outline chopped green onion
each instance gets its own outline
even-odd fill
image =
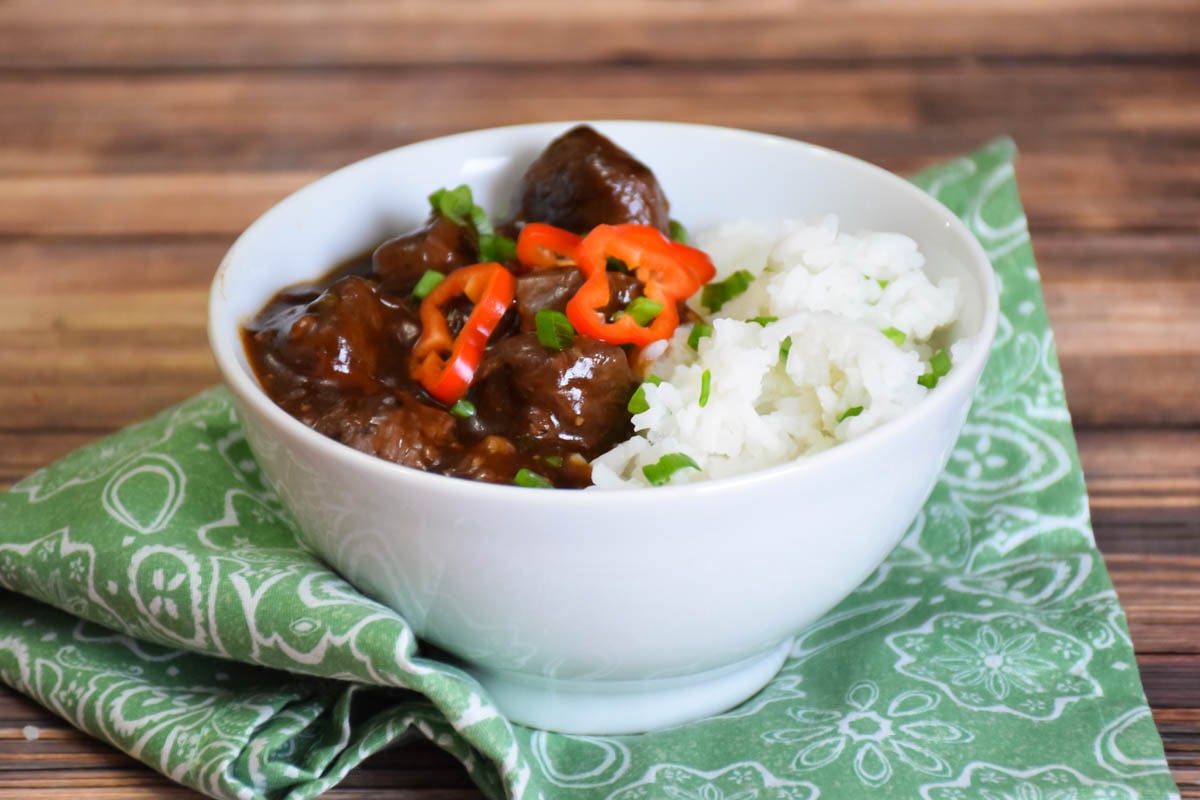
[[[837,422],[841,422],[848,418],[855,417],[861,414],[863,410],[863,406],[855,406],[847,409],[837,417]]]
[[[493,226],[483,208],[475,204],[469,185],[463,184],[453,189],[440,189],[429,196],[429,201],[434,210],[458,225],[464,226],[470,223],[475,229],[478,235],[481,261],[507,263],[515,260],[516,244],[514,240],[496,234]]]
[[[792,338],[789,336],[784,339],[780,344],[779,353],[780,360],[786,363],[792,344]]]
[[[630,399],[627,405],[627,409],[630,414],[639,414],[649,410],[649,405],[645,395],[644,386],[639,386]]]
[[[675,220],[669,220],[669,237],[672,241],[687,245],[689,242],[688,232],[682,224]]]
[[[480,206],[472,204],[469,214],[471,221],[480,237],[482,237],[494,235],[494,229],[484,210]]]
[[[663,310],[664,305],[641,295],[628,304],[625,310],[634,320],[637,324],[643,327],[650,324]]]
[[[890,281],[886,279],[878,279],[876,281],[881,289],[885,289],[889,285]]]
[[[459,226],[467,224],[468,218],[474,219],[473,208],[475,207],[470,188],[465,183],[453,189],[442,188],[432,193],[428,198],[433,209]]]
[[[949,354],[944,350],[939,350],[930,358],[930,366],[933,374],[939,377],[946,375],[949,371],[951,366],[951,362]]]
[[[526,468],[521,468],[516,474],[513,482],[515,485],[534,488],[553,488],[552,482],[543,476]]]
[[[476,413],[476,409],[473,403],[464,399],[460,399],[450,407],[449,412],[453,415],[463,418],[468,418],[473,417]]]
[[[576,331],[564,313],[553,309],[543,308],[538,311],[535,316],[535,325],[537,338],[542,345],[553,350],[563,350],[571,346],[575,339]]]
[[[701,298],[702,305],[711,312],[719,311],[724,304],[733,298],[745,292],[755,277],[747,270],[739,270],[721,282],[707,284],[702,291]]]
[[[558,468],[563,465],[563,458],[558,455],[547,455],[542,458],[542,461],[551,467]]]
[[[510,238],[492,233],[486,234],[481,233],[479,241],[480,260],[484,262],[496,262],[505,264],[516,260],[516,241]]]
[[[918,377],[918,384],[930,389],[934,388],[938,383],[940,378],[947,374],[951,367],[951,362],[949,354],[944,350],[939,350],[930,358],[930,371]]]
[[[682,453],[671,453],[664,456],[655,463],[643,467],[643,473],[652,486],[661,486],[668,482],[673,474],[682,469],[689,468],[699,470],[699,465],[690,457]]]
[[[427,270],[418,281],[412,292],[413,296],[419,299],[423,299],[446,277],[443,273],[433,270]]]
[[[623,260],[610,256],[606,260],[606,271],[611,272],[622,272],[627,273],[630,271],[628,265]]]
[[[705,407],[709,399],[711,388],[711,370],[706,370],[702,373],[701,380],[701,386],[698,404],[701,407]]]
[[[649,409],[649,404],[645,397],[644,384],[649,383],[654,385],[658,385],[662,382],[660,378],[653,374],[649,374],[631,397],[627,405],[627,410],[632,414],[637,414],[642,413]]]
[[[770,324],[779,320],[778,316],[758,316],[749,319],[748,322],[756,323],[765,328],[769,323]]]
[[[880,332],[898,346],[903,345],[907,338],[905,333],[893,326],[890,326]]]
[[[705,337],[711,336],[713,332],[712,326],[705,323],[698,322],[694,324],[687,340],[689,346],[694,350],[698,350],[700,340]]]

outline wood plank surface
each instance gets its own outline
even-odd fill
[[[108,0],[104,2],[0,0],[0,489],[73,449],[217,382],[204,334],[207,281],[236,233],[275,201],[320,174],[371,153],[444,133],[511,123],[572,118],[656,118],[745,127],[813,141],[904,172],[964,151],[1002,133],[1013,136],[1022,152],[1017,166],[1086,475],[1096,537],[1128,616],[1146,692],[1183,797],[1200,799],[1200,5],[1194,0],[915,0],[911,2],[792,0],[612,0],[608,2],[360,0]],[[12,691],[0,690],[0,800],[188,798],[196,796],[77,731]],[[378,754],[326,796],[338,800],[467,800],[481,797],[454,760],[429,744],[419,744]]]
[[[763,60],[795,58],[843,60],[954,56],[1053,54],[1059,56],[1160,53],[1194,54],[1197,10],[1191,0],[1153,0],[1137,3],[1114,0],[984,0],[967,4],[951,0],[923,0],[911,3],[756,0],[728,3],[689,0],[586,0],[565,5],[555,0],[491,3],[484,0],[403,1],[353,0],[332,5],[318,0],[209,0],[201,5],[182,0],[114,0],[101,4],[12,0],[0,6],[0,51],[14,67],[51,69],[144,68],[250,68],[268,66],[315,69],[346,65],[381,65],[540,62]]]

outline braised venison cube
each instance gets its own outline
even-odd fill
[[[534,334],[523,333],[504,340],[491,349],[477,373],[473,396],[482,428],[514,439],[563,445],[590,459],[628,437],[632,433],[627,404],[638,382],[622,348],[579,335],[571,346],[561,351],[548,350]]]
[[[268,362],[254,365],[270,394],[287,396],[308,386],[346,392],[365,393],[382,389],[381,378],[403,360],[421,330],[415,312],[405,305],[392,303],[379,296],[371,281],[352,275],[339,279],[308,304],[279,308],[272,314],[260,317],[249,332],[257,346],[251,350],[251,355],[261,354]]]
[[[669,203],[654,174],[637,159],[588,126],[577,126],[551,142],[525,173],[519,189],[519,220],[547,223],[583,235],[599,224],[635,223],[653,226],[665,234],[669,233]]]
[[[624,272],[610,272],[608,276],[610,291],[608,305],[602,310],[607,316],[611,317],[623,310],[638,297],[642,296],[644,286],[634,275]]]
[[[312,421],[312,427],[319,432],[358,450],[401,464],[426,471],[437,471],[459,459],[461,451],[455,436],[456,420],[445,411],[426,404],[408,394],[340,397]]]
[[[522,331],[531,331],[535,329],[535,319],[538,311],[545,309],[563,312],[569,300],[584,282],[583,274],[579,269],[572,267],[540,269],[517,277],[516,284],[515,301]]]
[[[372,258],[374,271],[389,292],[410,293],[424,274],[430,270],[444,273],[478,262],[478,240],[473,229],[468,226],[462,226],[435,212],[424,225],[408,233],[385,242],[374,251]]]
[[[584,282],[583,274],[577,268],[569,267],[541,269],[519,276],[516,281],[515,303],[520,322],[520,330],[528,332],[536,329],[536,315],[539,310],[547,309],[562,312],[570,299]],[[613,272],[609,274],[610,298],[608,305],[602,311],[610,317],[627,307],[633,300],[642,295],[643,284],[629,273]]]

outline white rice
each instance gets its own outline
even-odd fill
[[[696,243],[713,257],[719,282],[741,269],[755,276],[746,292],[727,302],[709,321],[714,331],[694,349],[688,343],[692,325],[681,326],[650,371],[663,382],[642,384],[648,409],[632,416],[637,434],[593,461],[593,483],[600,488],[631,488],[650,484],[642,469],[675,452],[689,456],[700,469],[677,469],[667,483],[675,485],[744,473],[784,463],[847,441],[905,413],[929,392],[917,379],[930,370],[929,360],[958,312],[958,286],[951,278],[934,285],[923,271],[925,259],[912,239],[896,233],[868,232],[852,235],[839,231],[837,217],[829,216],[814,225],[785,224],[783,235],[749,223],[732,223],[701,235]],[[699,404],[706,371],[710,388],[705,406]],[[786,359],[780,356],[784,340],[791,340]],[[779,318],[761,325],[755,317]],[[952,361],[962,354],[950,349]]]

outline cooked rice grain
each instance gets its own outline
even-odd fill
[[[642,470],[670,453],[686,453],[701,469],[678,469],[668,483],[679,484],[749,472],[781,464],[853,439],[911,409],[929,391],[916,381],[926,371],[938,339],[956,318],[958,287],[953,279],[934,285],[923,271],[924,259],[913,239],[894,233],[868,232],[852,235],[838,231],[838,219],[830,215],[815,225],[786,224],[782,237],[750,223],[732,223],[701,235],[699,245],[713,257],[719,281],[741,269],[756,277],[745,292],[726,303],[709,321],[714,331],[693,350],[687,342],[692,326],[682,326],[651,370],[663,383],[643,385],[648,409],[632,417],[637,434],[593,461],[593,481],[598,488],[630,488],[649,484]],[[705,404],[700,403],[705,372],[710,384]],[[777,316],[766,324],[746,320]]]

